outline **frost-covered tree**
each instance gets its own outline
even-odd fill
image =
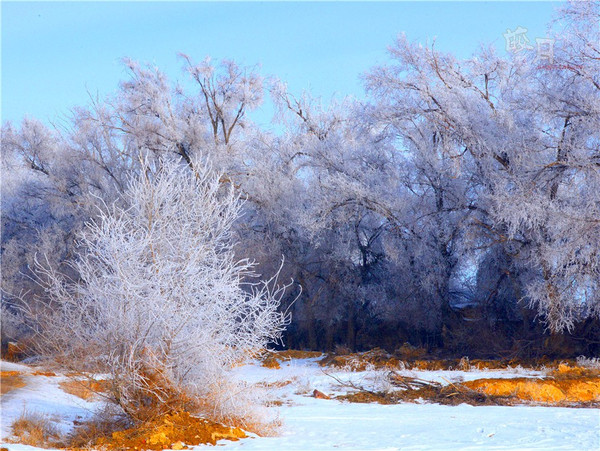
[[[228,61],[195,63],[182,54],[186,82],[172,84],[158,68],[125,61],[129,76],[112,96],[75,110],[71,121],[52,131],[33,121],[3,127],[2,165],[16,175],[3,178],[2,219],[3,289],[15,294],[34,287],[22,275],[38,249],[49,253],[56,268],[75,250],[73,235],[85,223],[114,202],[124,209],[121,198],[130,177],[142,175],[138,154],[154,164],[160,159],[186,162],[190,172],[208,160],[222,177],[220,182],[245,198],[243,217],[232,225],[237,259],[252,256],[268,274],[276,272],[282,255],[287,258],[281,274],[295,279],[303,288],[296,304],[288,342],[295,346],[332,349],[336,343],[359,347],[387,344],[391,349],[407,340],[419,345],[440,346],[454,325],[469,331],[474,322],[492,334],[518,335],[520,329],[542,336],[544,325],[553,331],[573,331],[599,317],[599,183],[598,1],[567,3],[547,32],[554,39],[553,60],[540,61],[533,52],[502,56],[487,46],[465,60],[400,36],[390,48],[390,61],[365,75],[369,102],[347,99],[325,103],[307,93],[294,97],[283,83],[275,83],[271,91],[276,107],[277,132],[259,129],[247,116],[263,99],[263,78],[254,70]],[[288,307],[300,289],[297,285],[281,301]],[[463,320],[467,305],[478,309],[481,315]],[[511,346],[510,336],[496,346]]]
[[[493,216],[508,228],[508,236],[521,242],[522,255],[538,274],[526,282],[527,297],[538,309],[553,330],[573,329],[575,323],[585,317],[600,317],[600,221],[600,164],[600,2],[573,2],[563,7],[550,33],[554,41],[554,61],[524,61],[519,75],[513,80],[506,107],[512,109],[515,124],[512,136],[511,169],[495,182],[496,191],[491,197]]]
[[[382,125],[391,129],[396,139],[410,154],[410,161],[424,177],[414,188],[414,193],[423,199],[434,195],[436,208],[430,218],[438,222],[440,253],[460,262],[462,253],[470,248],[476,250],[481,259],[481,249],[490,248],[490,255],[511,255],[513,272],[509,275],[524,287],[523,300],[535,307],[552,331],[571,330],[577,320],[598,316],[599,294],[597,283],[600,260],[598,253],[598,107],[600,99],[598,88],[598,28],[599,2],[573,2],[564,7],[553,30],[555,61],[541,62],[533,55],[500,58],[491,49],[485,49],[470,60],[462,61],[429,47],[411,43],[402,36],[391,49],[392,64],[373,70],[368,77],[369,86],[376,99],[376,116]],[[466,248],[456,241],[465,235],[455,233],[456,225],[472,224]],[[504,247],[502,252],[493,251],[494,246]]]
[[[30,267],[36,252],[46,253],[56,269],[74,252],[74,237],[85,221],[96,217],[102,205],[120,201],[129,177],[141,173],[139,154],[150,160],[158,158],[178,160],[183,158],[192,169],[192,161],[202,162],[210,159],[212,165],[227,178],[249,171],[244,161],[241,129],[249,124],[244,115],[259,102],[262,94],[261,79],[250,69],[242,68],[231,62],[215,65],[207,61],[201,66],[215,92],[214,105],[207,103],[201,89],[195,92],[196,80],[192,79],[192,88],[187,93],[179,85],[173,86],[162,72],[155,67],[142,65],[132,60],[124,60],[128,77],[114,94],[104,99],[92,98],[88,106],[74,108],[69,116],[51,128],[34,119],[25,119],[18,127],[8,122],[2,126],[2,302],[10,309],[11,299],[17,296],[33,298],[37,288],[31,281]],[[227,152],[223,151],[224,145],[213,140],[210,108],[218,108],[221,115],[220,123],[227,124]]]
[[[295,231],[296,247],[289,246],[286,255],[295,255],[294,263],[300,273],[295,279],[303,281],[303,294],[296,306],[295,319],[302,318],[302,328],[306,330],[309,344],[314,347],[321,329],[320,342],[330,349],[335,341],[341,341],[351,348],[372,346],[383,342],[373,341],[373,332],[379,327],[402,329],[401,322],[406,326],[399,335],[408,340],[409,329],[433,330],[439,326],[439,317],[429,301],[433,297],[417,292],[422,286],[423,273],[404,269],[417,260],[412,247],[414,243],[402,221],[411,209],[405,178],[407,174],[405,162],[381,131],[377,130],[364,106],[349,99],[324,107],[321,101],[306,93],[300,97],[292,96],[281,83],[273,91],[287,129],[287,135],[277,143],[283,165],[300,183],[294,186],[295,193],[282,198],[303,198],[302,207],[283,201],[278,207],[287,221],[281,228]],[[416,285],[410,286],[412,277],[422,279]]]
[[[124,194],[124,206],[108,205],[97,219],[88,223],[79,236],[80,253],[71,262],[79,279],[71,282],[40,260],[38,266],[48,308],[32,318],[40,339],[35,341],[43,355],[56,357],[69,367],[88,367],[111,374],[111,399],[135,420],[183,406],[200,411],[219,420],[244,419],[242,389],[228,377],[228,370],[261,352],[267,344],[280,338],[288,317],[277,311],[284,290],[275,286],[277,280],[257,281],[251,261],[236,259],[233,252],[232,227],[239,215],[242,203],[232,188],[223,188],[220,177],[199,163],[192,172],[184,165],[160,160],[154,164],[145,165],[142,174],[130,180]]]

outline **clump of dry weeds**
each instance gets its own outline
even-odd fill
[[[379,369],[383,368],[394,369],[400,367],[400,360],[379,348],[375,348],[369,351],[342,355],[328,354],[318,362],[320,366],[328,366],[347,369],[354,371],[364,371],[368,369]]]
[[[274,369],[279,369],[281,368],[280,363],[280,359],[277,358],[275,354],[270,353],[266,355],[268,356],[262,358],[262,366],[267,368]]]
[[[284,361],[290,361],[293,359],[301,359],[322,357],[323,353],[314,351],[288,350],[282,351],[265,351],[260,357],[263,367],[274,369],[280,369],[280,363]]]
[[[50,417],[41,413],[24,410],[22,414],[12,423],[11,428],[13,436],[11,440],[17,443],[33,446],[47,448],[59,447],[62,445],[61,436],[56,426]]]
[[[315,358],[320,357],[324,354],[317,351],[313,351],[295,350],[291,349],[289,350],[280,351],[276,352],[277,356],[283,360],[300,359]]]
[[[27,346],[25,343],[9,342],[6,347],[6,348],[2,354],[2,359],[6,361],[15,362],[22,360],[27,354]]]

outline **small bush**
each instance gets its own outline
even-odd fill
[[[110,373],[110,399],[135,421],[145,422],[175,411],[197,412],[219,423],[247,415],[248,406],[237,393],[243,388],[231,380],[229,371],[236,365],[258,355],[268,343],[280,339],[288,317],[277,310],[284,290],[277,286],[276,277],[266,282],[257,282],[253,262],[235,259],[232,225],[239,217],[243,203],[232,187],[223,187],[219,175],[202,166],[194,167],[159,160],[145,165],[140,177],[132,179],[120,204],[106,207],[96,222],[90,222],[79,236],[80,253],[71,265],[80,278],[75,283],[48,266],[39,262],[38,269],[50,308],[32,319],[38,326],[40,354],[60,359],[70,371],[91,370]]]

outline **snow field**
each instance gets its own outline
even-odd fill
[[[318,358],[281,361],[281,369],[266,369],[258,362],[234,369],[234,376],[249,383],[267,386],[268,400],[281,401],[281,406],[271,408],[283,423],[277,437],[252,437],[235,442],[221,441],[218,445],[219,449],[268,450],[398,450],[502,449],[515,450],[539,449],[552,450],[600,450],[600,410],[585,408],[581,409],[531,406],[447,406],[425,403],[416,404],[408,403],[394,405],[360,404],[313,398],[311,394],[316,389],[332,396],[352,391],[337,381],[348,382],[371,389],[383,389],[381,372],[375,371],[353,372],[321,367],[317,364]],[[65,377],[25,376],[31,379],[29,385],[2,396],[2,411],[1,446],[16,451],[34,451],[33,447],[4,443],[10,433],[10,424],[25,410],[46,413],[55,420],[64,433],[71,428],[74,421],[88,418],[100,404],[83,400],[62,391],[58,385]],[[400,371],[405,375],[444,383],[482,378],[532,377],[539,376],[542,372],[516,368],[503,370],[466,371]],[[28,367],[12,364],[6,367],[3,361],[2,370],[32,371]],[[200,445],[193,449],[214,449],[209,445]]]

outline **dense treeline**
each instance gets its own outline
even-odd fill
[[[554,41],[552,61],[541,61],[533,51],[500,56],[490,46],[464,61],[401,37],[390,48],[390,62],[365,74],[366,103],[348,99],[324,106],[308,92],[295,97],[283,82],[263,79],[253,68],[243,68],[230,61],[198,63],[182,54],[186,82],[172,84],[159,69],[126,60],[129,75],[114,95],[73,110],[71,119],[51,128],[34,119],[2,126],[2,343],[25,335],[15,304],[17,297],[34,309],[44,294],[33,266],[36,259],[76,280],[79,276],[67,262],[78,252],[77,231],[111,205],[120,205],[129,178],[143,171],[142,161],[172,160],[191,169],[201,161],[220,173],[223,190],[233,187],[246,201],[235,229],[237,257],[255,259],[264,277],[275,274],[284,258],[280,280],[294,279],[281,303],[293,316],[284,341],[290,347],[329,350],[341,345],[353,350],[381,346],[392,351],[404,343],[461,355],[514,356],[597,354],[600,349],[600,3],[576,1],[563,8],[549,30]],[[247,118],[269,93],[277,107],[278,133],[262,129]]]

